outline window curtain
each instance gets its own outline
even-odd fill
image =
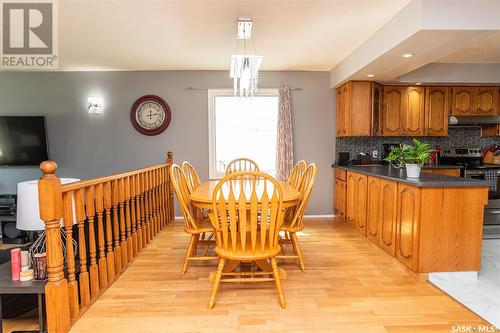
[[[289,87],[285,85],[286,86],[280,86],[279,91],[279,102],[278,125],[278,133],[276,155],[276,178],[280,180],[286,180],[288,177],[293,167],[293,134],[292,123],[291,106],[290,91]]]

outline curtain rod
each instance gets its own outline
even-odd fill
[[[202,87],[188,87],[185,89],[190,90],[202,90],[219,89],[233,89],[231,88],[220,88]],[[304,89],[301,88],[289,87],[290,90],[300,91]],[[258,88],[261,89],[278,89],[276,88]]]

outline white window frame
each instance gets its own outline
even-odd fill
[[[234,93],[233,89],[208,89],[208,132],[209,136],[208,140],[209,148],[209,178],[212,180],[224,178],[225,172],[217,172],[215,164],[216,162],[216,150],[215,107],[215,96],[229,96],[233,97]],[[273,96],[277,97],[279,91],[276,87],[276,89],[259,89],[255,96],[259,97],[262,96]]]

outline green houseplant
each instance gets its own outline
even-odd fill
[[[403,144],[398,147],[394,148],[385,159],[387,161],[392,165],[397,168],[406,167],[407,175],[409,177],[419,177],[421,168],[424,164],[429,162],[431,154],[433,151],[426,142],[424,143],[416,139],[413,139],[414,145],[408,144]]]

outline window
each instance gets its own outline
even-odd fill
[[[261,89],[256,97],[242,98],[234,95],[232,90],[208,90],[209,128],[209,175],[211,179],[218,179],[224,177],[226,165],[232,160],[239,157],[247,157],[255,161],[259,166],[260,170],[274,175],[276,167],[276,151],[278,108],[278,89]]]

